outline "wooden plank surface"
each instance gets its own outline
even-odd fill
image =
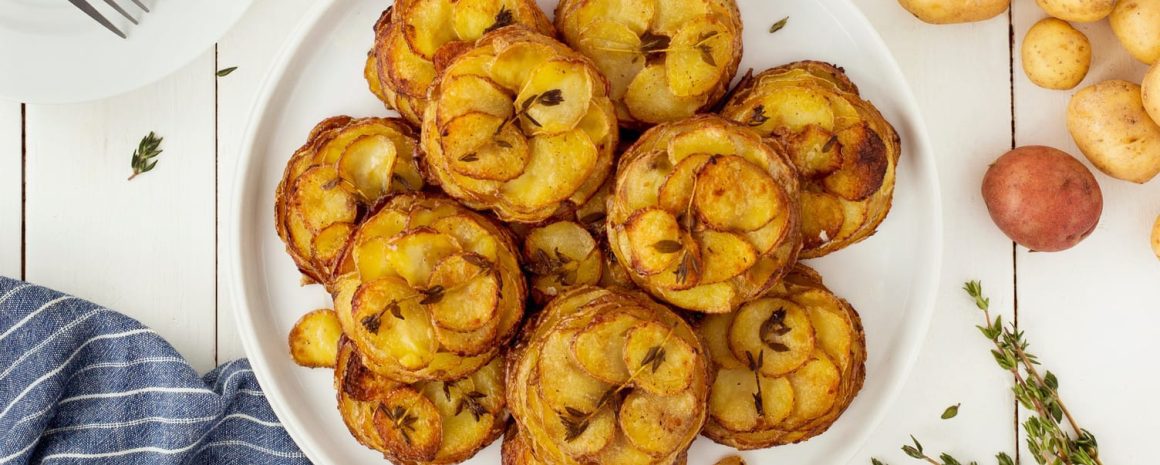
[[[27,144],[26,263],[28,280],[86,298],[135,317],[170,341],[200,372],[213,368],[214,336],[214,133],[213,56],[211,51],[166,79],[132,93],[93,103],[54,106],[28,105],[26,114]],[[141,138],[152,130],[165,138],[155,170],[128,182],[131,155]]]
[[[1160,265],[1148,246],[1150,228],[1160,211],[1160,179],[1141,185],[1113,179],[1092,167],[1073,142],[1066,129],[1066,109],[1071,96],[1080,89],[1108,79],[1123,79],[1138,83],[1147,69],[1124,51],[1105,21],[1077,26],[1092,41],[1093,63],[1086,80],[1074,91],[1056,91],[1037,88],[1026,77],[1017,56],[1014,84],[1017,144],[1022,145],[1049,145],[1071,153],[1093,169],[1105,200],[1101,221],[1092,235],[1071,250],[1057,253],[1033,253],[1018,247],[1017,270],[1020,327],[1026,330],[1033,349],[1060,378],[1062,395],[1081,425],[1098,435],[1103,464],[1153,463],[1147,445],[1153,441],[1160,405],[1147,401],[1160,381],[1160,372],[1150,369],[1160,348],[1160,338],[1154,336],[1160,320]],[[1014,14],[1017,48],[1029,27],[1045,16],[1033,3],[1016,3]],[[1032,463],[1025,450],[1023,463]]]
[[[934,150],[942,189],[944,230],[944,258],[938,302],[924,349],[900,397],[852,464],[868,464],[871,456],[895,465],[913,462],[898,449],[915,433],[929,450],[948,451],[960,457],[989,463],[995,451],[1012,449],[1015,441],[1013,400],[1008,390],[1009,378],[994,365],[986,342],[974,327],[982,320],[961,289],[964,280],[982,280],[994,306],[1007,318],[1013,315],[1012,249],[1010,241],[992,226],[979,196],[980,180],[991,158],[1009,149],[1011,133],[1009,67],[1009,23],[1006,16],[968,25],[934,26],[920,22],[891,1],[860,0],[856,2],[882,35],[901,66],[922,109]],[[961,403],[960,416],[948,422],[939,418],[945,407]]]
[[[22,186],[21,113],[21,105],[17,102],[0,100],[0,275],[20,279],[21,269]]]
[[[218,225],[217,356],[218,363],[245,356],[236,327],[227,267],[228,259],[224,255],[228,224],[225,217],[233,200],[234,180],[243,137],[258,92],[283,44],[311,3],[309,0],[281,0],[277,1],[256,1],[234,28],[219,43],[217,49],[218,68],[237,67],[236,71],[218,80],[217,88],[218,94],[217,173]]]

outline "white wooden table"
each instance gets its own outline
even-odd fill
[[[1160,179],[1139,187],[1096,173],[1106,199],[1103,217],[1095,233],[1078,247],[1060,254],[1032,253],[1015,246],[990,223],[978,190],[988,163],[1014,145],[1045,144],[1079,155],[1064,126],[1064,110],[1071,93],[1034,88],[1021,71],[1017,49],[1025,30],[1043,15],[1031,0],[1017,0],[1012,13],[983,23],[937,27],[920,23],[890,0],[858,0],[901,64],[925,114],[936,151],[943,192],[946,249],[939,300],[925,348],[897,404],[853,463],[868,464],[872,455],[895,465],[913,462],[897,449],[914,432],[927,448],[990,464],[995,451],[1011,451],[1022,442],[1008,377],[997,368],[974,326],[980,318],[959,288],[967,279],[982,279],[996,309],[1028,331],[1033,348],[1061,379],[1063,396],[1085,427],[1098,434],[1105,464],[1145,464],[1160,423],[1160,404],[1150,400],[1160,377],[1153,360],[1160,351],[1160,264],[1148,248],[1148,231],[1160,208]],[[232,32],[194,62],[160,82],[124,96],[86,104],[47,106],[0,101],[0,273],[73,293],[134,316],[167,337],[200,371],[244,354],[237,334],[225,276],[222,231],[243,127],[258,88],[274,56],[310,0],[259,0]],[[1106,23],[1080,27],[1092,40],[1096,58],[1085,85],[1111,77],[1139,81],[1145,70],[1120,48]],[[157,169],[128,183],[130,154],[141,137],[152,130],[166,137]],[[938,419],[945,406],[963,403],[958,417],[948,422]],[[228,77],[215,77],[217,69],[238,66]]]

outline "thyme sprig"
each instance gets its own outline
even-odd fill
[[[1038,357],[1028,352],[1029,345],[1023,332],[1014,324],[1004,326],[1001,316],[991,317],[989,299],[985,296],[980,281],[968,281],[963,289],[983,313],[985,323],[976,327],[994,346],[991,352],[995,361],[1002,369],[1011,373],[1014,380],[1012,391],[1020,404],[1033,412],[1023,424],[1027,437],[1026,442],[1033,458],[1039,465],[1103,465],[1098,456],[1098,444],[1094,435],[1081,427],[1058,394],[1059,380],[1049,369],[1040,374]],[[926,454],[921,444],[912,436],[913,444],[901,447],[908,456],[936,465],[961,465],[963,462],[945,453],[936,458]],[[995,457],[1000,465],[1015,465],[1007,453],[1000,453]],[[872,459],[873,465],[886,465],[878,459]]]
[[[400,320],[406,319],[401,310],[401,303],[418,300],[420,305],[432,305],[441,302],[446,293],[461,289],[469,285],[476,279],[492,271],[492,264],[485,259],[472,255],[463,255],[464,259],[480,269],[469,278],[458,284],[448,287],[437,285],[422,289],[418,289],[412,293],[391,301],[376,313],[363,317],[360,321],[361,325],[368,331],[377,334],[381,326],[383,316],[387,313]]]
[[[414,429],[414,425],[418,418],[407,409],[401,406],[397,406],[390,408],[384,405],[380,405],[379,407],[400,433],[405,442],[409,445],[413,443],[410,434]]]
[[[544,276],[550,276],[565,286],[570,286],[576,283],[578,279],[578,271],[581,263],[598,250],[594,248],[586,256],[576,259],[565,254],[556,248],[551,255],[543,249],[535,249],[534,257],[529,267],[533,274]]]
[[[710,31],[701,33],[695,43],[686,47],[671,47],[671,37],[661,34],[657,34],[647,30],[640,38],[640,45],[636,48],[620,42],[627,47],[620,48],[596,46],[590,47],[592,50],[619,53],[631,53],[645,56],[646,62],[650,64],[665,57],[668,52],[679,51],[690,51],[697,50],[700,54],[701,60],[710,66],[717,68],[718,64],[712,53],[712,47],[706,42],[719,35],[719,31]]]
[[[127,180],[131,180],[139,175],[151,171],[156,166],[157,162],[156,158],[164,151],[159,147],[164,138],[158,136],[151,130],[139,143],[138,147],[133,153],[131,161],[131,165],[133,172]]]
[[[542,127],[542,124],[530,115],[528,113],[533,106],[539,105],[548,107],[557,106],[565,101],[562,91],[559,89],[552,89],[539,94],[534,94],[525,99],[520,105],[518,110],[502,122],[495,132],[496,135],[500,134],[507,126],[522,116],[530,123],[537,127]]]
[[[611,387],[603,393],[597,404],[589,413],[573,407],[565,407],[565,414],[558,414],[560,420],[565,429],[565,441],[571,441],[577,438],[585,432],[589,426],[592,418],[596,415],[634,381],[636,377],[648,368],[654,373],[664,361],[665,353],[663,346],[674,334],[677,325],[670,327],[664,338],[660,342],[649,349],[641,362],[624,382],[616,386]]]
[[[502,6],[496,15],[493,24],[488,27],[483,31],[486,33],[515,23],[515,19],[512,11],[505,6]]]

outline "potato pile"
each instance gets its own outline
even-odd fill
[[[739,65],[742,50],[741,35],[742,26],[739,11],[732,0],[636,0],[631,2],[619,0],[562,0],[556,8],[556,25],[566,43],[592,59],[609,80],[619,122],[622,126],[638,128],[689,117],[710,107],[723,96]]]
[[[542,221],[561,210],[585,203],[601,185],[610,169],[618,139],[617,123],[605,78],[587,59],[554,40],[519,27],[506,27],[489,34],[450,62],[429,89],[432,102],[425,111],[421,138],[431,176],[447,193],[472,208],[491,209],[503,220],[528,223]]]
[[[858,315],[797,260],[835,252],[871,235],[890,209],[901,142],[894,129],[837,66],[805,60],[750,75],[724,100],[741,58],[741,20],[735,0],[563,0],[552,24],[532,0],[397,0],[374,25],[374,43],[363,70],[371,93],[403,116],[398,118],[336,116],[320,122],[289,160],[275,197],[276,229],[307,284],[323,284],[334,306],[306,313],[289,332],[290,355],[299,366],[331,369],[339,412],[353,437],[397,465],[462,463],[504,434],[502,458],[504,465],[686,465],[688,448],[700,435],[743,450],[799,442],[829,429],[861,387],[866,350]]]
[[[824,286],[820,274],[799,264],[777,287],[761,298],[744,304],[736,313],[707,316],[696,328],[709,350],[716,373],[709,403],[709,420],[703,433],[713,440],[745,450],[798,442],[824,432],[847,407],[861,387],[864,379],[865,343],[860,317],[846,301],[837,297]]]
[[[520,24],[542,34],[554,35],[555,31],[550,21],[533,0],[396,0],[394,6],[385,10],[374,27],[375,39],[363,73],[372,91],[388,108],[398,111],[407,121],[416,126],[421,125],[427,102],[427,89],[448,60],[473,43],[487,32],[512,24]]]
[[[892,202],[896,167],[901,151],[901,141],[894,129],[874,106],[860,97],[857,87],[848,79],[843,70],[827,63],[802,61],[771,69],[742,80],[721,112],[723,116],[753,129],[785,150],[801,178],[802,258],[821,257],[862,240],[874,233],[889,211]]]
[[[322,121],[312,129],[305,144],[291,156],[276,191],[275,222],[277,233],[287,245],[287,250],[307,281],[329,285],[338,271],[340,259],[351,236],[368,209],[388,194],[417,191],[425,185],[418,168],[419,144],[414,130],[398,118],[353,118],[346,116],[337,116]]]
[[[698,435],[705,421],[710,376],[707,357],[696,334],[684,320],[667,308],[635,293],[580,286],[552,300],[528,326],[508,359],[507,374],[508,406],[516,422],[523,445],[516,444],[503,450],[508,462],[520,464],[524,446],[542,462],[552,464],[602,463],[609,464],[672,464]]]

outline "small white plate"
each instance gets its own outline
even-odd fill
[[[140,0],[152,10],[147,15],[129,0],[115,0],[140,22],[135,26],[101,0],[88,1],[129,38],[123,40],[65,0],[0,0],[0,83],[0,98],[30,103],[70,103],[102,99],[133,90],[159,80],[194,60],[213,45],[241,16],[253,1],[245,0]]]
[[[917,105],[899,69],[877,33],[849,0],[738,0],[746,26],[742,68],[762,69],[800,59],[824,60],[843,65],[867,98],[875,102],[900,133],[903,142],[893,210],[875,236],[846,250],[813,262],[830,287],[853,303],[863,318],[869,349],[865,387],[850,408],[828,432],[803,444],[742,453],[752,464],[839,465],[848,461],[876,426],[900,390],[919,351],[932,313],[942,253],[942,218],[934,158]],[[338,414],[329,370],[297,368],[287,354],[286,334],[304,311],[332,305],[320,286],[299,287],[299,275],[275,233],[272,218],[273,195],[287,159],[315,123],[331,115],[381,115],[388,114],[367,89],[360,72],[372,37],[371,27],[385,5],[382,0],[333,0],[317,4],[287,45],[259,96],[241,153],[228,242],[239,328],[248,356],[272,406],[288,431],[310,458],[320,464],[383,464],[380,455],[360,445],[351,437]],[[701,437],[690,450],[689,464],[706,465],[733,451]],[[483,465],[500,463],[498,441],[466,463]],[[788,15],[788,26],[775,34],[767,32],[772,23]],[[555,0],[540,0],[546,12],[554,11]]]

